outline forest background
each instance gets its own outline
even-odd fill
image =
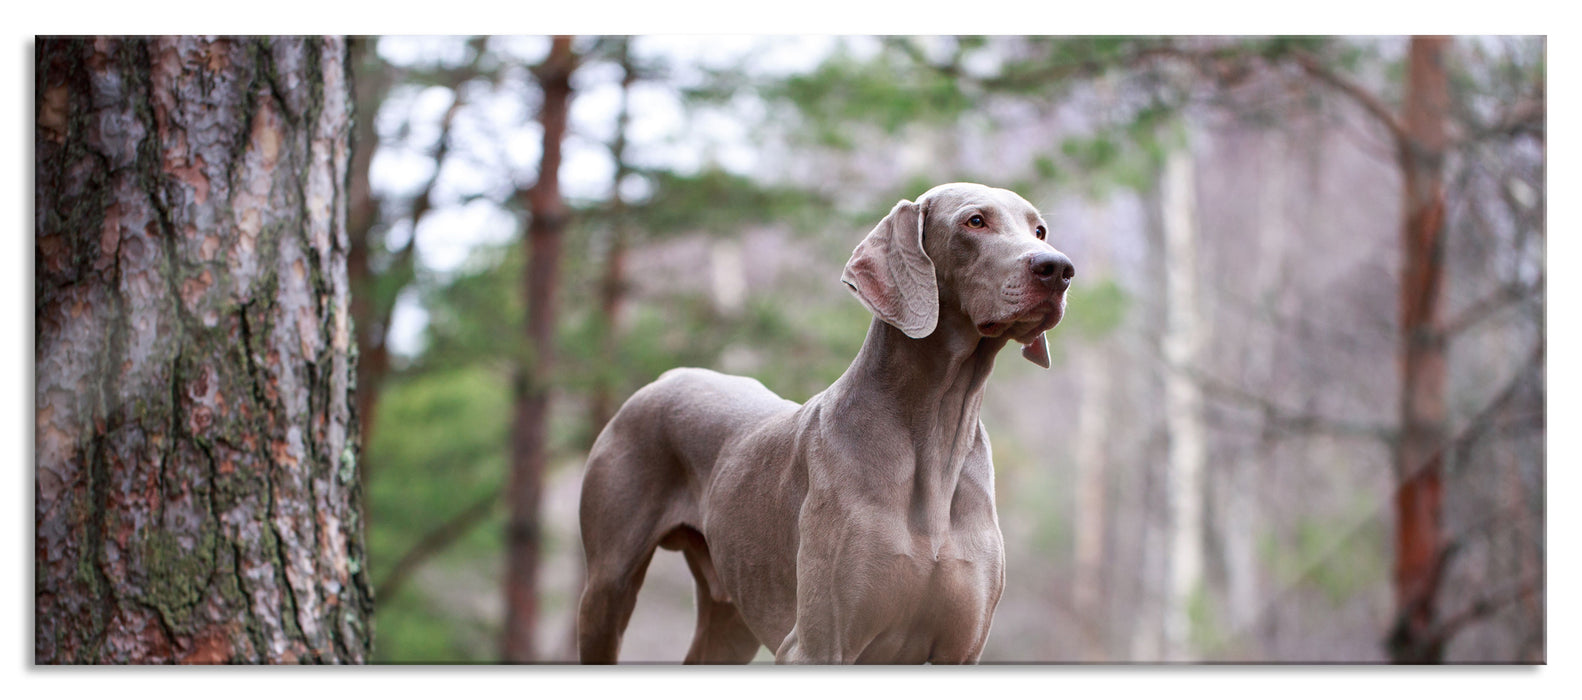
[[[1465,661],[1540,661],[1544,653],[1544,41],[1530,38],[1463,38],[1443,44],[1445,149],[1443,258],[1417,263],[1403,247],[1403,138],[1413,42],[1407,38],[577,37],[566,46],[575,63],[559,184],[567,208],[543,459],[536,614],[530,647],[541,660],[570,659],[570,612],[580,574],[574,515],[581,461],[597,428],[621,399],[668,367],[694,365],[750,375],[797,401],[825,387],[853,357],[867,316],[833,280],[854,241],[896,201],[942,181],[979,180],[1017,190],[1045,209],[1056,244],[1080,264],[1068,322],[1053,334],[1054,371],[1002,361],[986,398],[1011,573],[985,661],[1383,661],[1400,652]],[[488,661],[514,620],[500,588],[512,565],[506,523],[522,511],[504,494],[524,448],[512,447],[534,340],[521,332],[532,286],[522,234],[546,134],[535,117],[550,56],[548,38],[384,38],[357,45],[360,106],[379,145],[367,164],[376,213],[367,226],[372,317],[362,354],[370,558],[379,595],[377,660]],[[1455,455],[1427,466],[1402,429],[1401,271],[1419,263],[1437,267],[1444,295],[1431,319],[1447,369],[1432,439],[1453,443]],[[658,554],[622,653],[625,660],[665,661],[690,635],[691,587],[679,557]],[[1411,546],[1430,547],[1433,620],[1417,627],[1400,592]],[[1414,536],[1403,504],[1429,475],[1444,498],[1428,531]]]
[[[1020,190],[1058,221],[1053,241],[1077,259],[1083,280],[1070,322],[1056,331],[1054,372],[1002,361],[986,409],[1001,478],[1001,510],[1013,573],[987,660],[1385,660],[1396,606],[1392,586],[1394,363],[1401,187],[1389,135],[1366,105],[1290,57],[1307,55],[1393,109],[1403,100],[1407,38],[1317,40],[1278,48],[1252,40],[1169,42],[1209,55],[1230,44],[1237,55],[1128,62],[1154,49],[1144,40],[1069,42],[1075,62],[1054,42],[1002,36],[988,41],[769,38],[702,51],[629,44],[636,79],[623,91],[619,42],[579,37],[564,182],[569,218],[561,300],[545,488],[542,618],[534,624],[543,660],[561,652],[576,569],[568,503],[603,390],[617,400],[669,365],[694,364],[751,374],[801,400],[839,373],[855,349],[865,316],[832,280],[851,245],[892,201],[948,179],[978,179]],[[380,591],[376,661],[497,660],[504,626],[505,506],[513,377],[521,358],[523,191],[536,181],[533,66],[544,64],[549,39],[394,39],[374,42],[363,74],[390,76],[373,122],[387,178],[370,177],[379,212],[369,229],[382,337],[391,355],[365,435],[372,568]],[[1544,564],[1544,411],[1543,348],[1545,133],[1540,129],[1459,142],[1450,166],[1446,316],[1469,330],[1451,344],[1449,429],[1454,435],[1492,410],[1510,413],[1446,469],[1446,541],[1458,542],[1437,619],[1458,620],[1447,660],[1542,660],[1544,591],[1530,583]],[[1514,100],[1543,95],[1546,46],[1539,39],[1455,41],[1461,116],[1498,128]],[[683,646],[691,625],[684,568],[660,555],[629,639],[630,659],[659,659]],[[1171,192],[1189,192],[1190,293],[1199,300],[1185,317],[1167,306]],[[1183,538],[1169,469],[1198,462],[1201,476],[1186,489],[1202,507],[1198,535]],[[625,240],[628,263],[612,326],[599,326],[614,241]],[[999,54],[1033,56],[1065,74],[1020,82]],[[1168,357],[1166,334],[1189,318],[1190,363]],[[629,119],[624,155],[615,154],[622,92],[648,118]],[[1176,586],[1184,546],[1203,562],[1192,586]],[[1187,378],[1186,422],[1167,414]],[[1195,430],[1203,437],[1197,456],[1177,446]]]

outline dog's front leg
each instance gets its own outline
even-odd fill
[[[888,651],[878,650],[880,658],[865,654],[883,632],[895,626],[919,596],[926,574],[908,553],[905,524],[892,516],[890,509],[838,506],[835,499],[819,500],[811,496],[799,519],[801,530],[797,556],[796,622],[777,650],[776,663],[849,664],[864,661],[893,662]]]
[[[776,651],[776,662],[783,664],[828,664],[853,663],[856,654],[848,654],[844,643],[843,606],[839,594],[841,583],[838,579],[841,549],[838,533],[830,531],[828,517],[820,517],[821,508],[805,505],[799,518],[801,530],[796,563],[796,617],[794,626]]]

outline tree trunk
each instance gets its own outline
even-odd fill
[[[1397,614],[1387,645],[1392,661],[1399,663],[1436,663],[1443,659],[1443,645],[1435,631],[1435,606],[1447,546],[1442,528],[1442,448],[1445,438],[1446,343],[1440,308],[1444,254],[1445,210],[1443,172],[1449,102],[1445,64],[1446,37],[1414,37],[1411,41],[1403,118],[1397,156],[1403,177],[1402,271],[1400,293],[1400,434],[1394,449],[1396,538],[1394,577]]]
[[[571,98],[570,78],[576,64],[569,37],[555,37],[547,60],[534,71],[544,94],[540,119],[544,129],[542,158],[537,183],[524,194],[531,214],[527,237],[528,269],[524,283],[527,302],[526,340],[531,355],[518,370],[512,430],[512,467],[508,487],[506,614],[503,648],[505,662],[526,663],[536,659],[537,567],[541,549],[540,500],[547,459],[546,428],[554,361],[555,296],[563,236],[569,213],[560,193],[558,175]]]
[[[41,38],[36,49],[35,324],[35,663],[363,662],[369,658],[372,595],[366,577],[352,377],[345,192],[351,112],[345,42],[339,38]]]
[[[352,134],[352,155],[349,179],[348,228],[348,268],[353,291],[351,309],[355,323],[355,338],[358,351],[356,398],[362,438],[370,439],[380,387],[390,362],[385,341],[388,334],[389,305],[382,305],[376,287],[376,274],[371,265],[372,232],[380,220],[380,203],[372,191],[370,175],[372,158],[379,144],[375,124],[378,112],[392,80],[375,51],[375,39],[371,37],[350,38],[350,60],[355,74],[354,97],[357,115]],[[367,469],[358,472],[365,486]]]
[[[1170,504],[1169,568],[1164,618],[1165,656],[1173,662],[1191,659],[1191,606],[1203,593],[1204,496],[1206,455],[1201,389],[1187,372],[1195,367],[1202,336],[1198,311],[1198,285],[1196,267],[1197,238],[1195,202],[1196,193],[1190,153],[1183,148],[1172,151],[1167,157],[1162,191],[1165,246],[1166,306],[1167,314],[1163,351],[1168,368],[1166,379],[1166,421],[1169,437],[1169,462],[1168,497]]]
[[[1075,439],[1074,570],[1072,585],[1072,605],[1080,625],[1080,651],[1083,662],[1101,662],[1109,659],[1110,621],[1110,597],[1104,587],[1106,557],[1113,555],[1107,547],[1108,489],[1111,444],[1115,437],[1111,429],[1112,397],[1115,392],[1112,357],[1120,351],[1113,337],[1105,337],[1087,345],[1072,357],[1080,393]],[[1089,280],[1103,280],[1112,278],[1108,240],[1090,247],[1084,254],[1084,275]],[[1092,230],[1104,230],[1108,223],[1099,216],[1099,204],[1090,204],[1086,225]]]
[[[610,240],[598,289],[597,344],[598,360],[593,370],[593,382],[588,405],[588,432],[586,449],[590,449],[616,410],[615,395],[620,376],[618,356],[620,321],[626,301],[628,283],[626,277],[629,230],[628,206],[621,191],[621,184],[632,171],[626,152],[630,119],[631,88],[637,80],[637,72],[630,55],[631,37],[621,37],[616,50],[616,61],[622,70],[620,107],[617,115],[615,133],[609,152],[614,163],[610,200]],[[575,661],[578,655],[576,622],[573,614],[556,657]],[[573,537],[573,546],[577,551],[574,561],[576,570],[571,590],[581,592],[587,575],[579,537]]]
[[[1100,662],[1108,659],[1108,597],[1104,594],[1102,573],[1106,554],[1107,480],[1109,471],[1107,455],[1112,437],[1110,433],[1111,355],[1117,351],[1111,341],[1093,344],[1077,362],[1082,371],[1078,374],[1082,400],[1078,413],[1075,450],[1077,475],[1076,482],[1073,606],[1083,627],[1080,636],[1082,659],[1089,662]],[[1086,270],[1091,271],[1092,265],[1085,265]]]
[[[1246,644],[1246,652],[1255,651],[1256,623],[1260,609],[1259,570],[1256,536],[1265,529],[1259,501],[1263,490],[1263,474],[1273,455],[1274,442],[1266,430],[1254,447],[1238,459],[1216,463],[1218,492],[1216,518],[1223,558],[1227,623],[1235,636]],[[1300,154],[1294,153],[1284,132],[1266,133],[1258,150],[1260,174],[1257,196],[1257,248],[1252,264],[1252,292],[1273,325],[1275,339],[1284,333],[1279,310],[1288,296],[1290,258],[1286,248],[1298,235],[1288,222],[1286,213],[1289,187],[1287,169]],[[1241,355],[1236,361],[1246,386],[1274,387],[1281,374],[1276,340],[1255,344],[1250,337],[1240,345]]]
[[[611,156],[615,166],[611,194],[611,240],[599,289],[599,321],[601,328],[599,335],[599,364],[589,410],[590,445],[613,415],[617,356],[619,319],[624,304],[626,288],[626,254],[629,225],[625,200],[620,190],[621,183],[632,170],[625,154],[630,113],[630,93],[637,76],[630,55],[630,37],[622,39],[617,51],[617,61],[622,69],[621,98]]]
[[[352,133],[353,145],[349,183],[350,198],[348,220],[350,245],[348,266],[353,290],[352,307],[358,353],[357,403],[362,440],[369,441],[375,426],[381,391],[391,368],[388,339],[397,299],[416,276],[415,241],[423,219],[433,208],[432,196],[449,152],[453,122],[463,103],[459,89],[453,89],[453,103],[439,122],[440,134],[432,157],[436,165],[428,180],[411,201],[405,217],[410,221],[410,236],[385,260],[380,257],[391,223],[385,204],[372,190],[370,176],[372,159],[380,143],[375,121],[394,80],[393,69],[377,56],[375,36],[350,38],[350,58],[356,78],[353,92],[358,117]],[[477,75],[477,57],[471,65],[449,71],[433,79],[456,86]],[[475,58],[486,52],[481,37],[470,42]],[[358,472],[366,484],[371,464]]]

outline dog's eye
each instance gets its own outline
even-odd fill
[[[1040,240],[1045,240],[1046,236],[1046,232],[1045,227],[1041,226],[1037,226],[1035,230],[1036,237]]]
[[[986,223],[983,217],[975,214],[967,220],[967,225],[972,228],[982,228],[986,227]]]

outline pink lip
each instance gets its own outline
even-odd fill
[[[1061,295],[1057,295],[1036,304],[1004,320],[984,323],[978,325],[979,332],[986,337],[998,337],[1024,324],[1032,323],[1028,329],[1017,333],[1012,338],[1023,344],[1031,343],[1042,333],[1056,326],[1063,317],[1063,309],[1060,303]]]

